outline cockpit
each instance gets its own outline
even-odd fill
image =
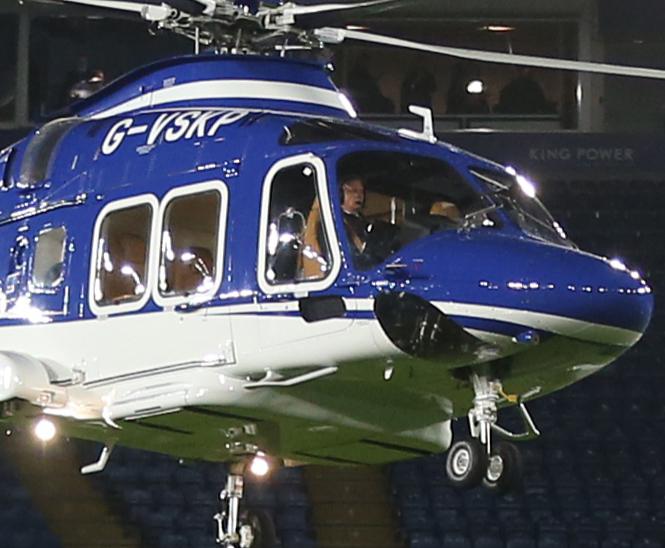
[[[343,156],[337,167],[342,213],[355,268],[363,270],[377,265],[409,243],[439,231],[459,228],[463,225],[467,212],[478,207],[479,197],[458,172],[446,163],[429,157],[384,151],[362,151]],[[361,197],[362,204],[348,202],[351,192]]]
[[[262,255],[259,260],[263,290],[269,293],[328,287],[335,277],[341,262],[340,249],[344,250],[355,270],[366,271],[383,263],[405,246],[441,231],[497,230],[511,227],[531,237],[562,245],[573,246],[559,226],[536,197],[528,180],[497,167],[471,167],[466,175],[442,159],[404,152],[375,149],[350,152],[339,159],[334,166],[325,166],[321,159],[311,154],[304,154],[284,159],[272,167],[264,190],[262,212]]]

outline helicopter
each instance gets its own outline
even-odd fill
[[[580,251],[539,200],[533,182],[516,171],[437,140],[430,110],[415,106],[410,112],[422,118],[422,131],[388,129],[359,122],[350,100],[333,84],[327,66],[288,55],[356,40],[478,60],[663,79],[664,71],[433,46],[356,30],[315,26],[317,16],[392,6],[393,1],[301,5],[219,0],[173,0],[163,3],[104,0],[62,0],[67,3],[143,17],[154,31],[171,31],[193,40],[194,55],[159,61],[121,77],[0,153],[0,250],[6,258],[6,275],[0,279],[0,422],[31,426],[46,440],[58,429],[69,436],[104,443],[98,461],[82,468],[84,474],[103,471],[117,444],[184,457],[230,463],[217,520],[217,542],[228,548],[255,547],[256,524],[240,515],[244,476],[256,467],[320,464],[335,466],[377,464],[447,452],[446,471],[452,485],[505,491],[520,485],[520,456],[514,442],[539,436],[527,402],[568,386],[602,369],[638,342],[648,326],[653,308],[652,290],[638,271],[617,260]],[[511,432],[499,424],[499,409],[515,406],[524,422],[524,432]],[[468,418],[470,439],[453,441],[451,420]]]

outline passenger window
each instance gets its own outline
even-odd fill
[[[327,277],[331,269],[332,261],[330,243],[322,220],[321,199],[319,195],[316,169],[312,164],[304,163],[283,168],[277,172],[270,184],[269,204],[265,256],[265,279],[271,286],[321,280]]]
[[[64,265],[66,238],[67,233],[65,227],[60,227],[43,231],[38,237],[36,245],[32,277],[32,283],[35,288],[42,289],[51,289],[57,287],[62,281],[64,277]]]
[[[217,274],[216,269],[222,205],[222,195],[217,189],[204,192],[176,197],[170,200],[164,211],[160,248],[159,289],[160,296],[168,297],[207,293],[214,289]]]
[[[147,291],[150,237],[153,212],[153,207],[149,204],[145,203],[135,206],[113,210],[104,217],[100,227],[97,242],[95,261],[94,302],[99,306],[115,305],[140,301]]]

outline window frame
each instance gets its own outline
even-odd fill
[[[332,286],[336,280],[341,269],[341,254],[338,237],[334,222],[328,186],[327,172],[324,161],[319,157],[311,153],[304,153],[279,160],[272,165],[264,179],[261,198],[258,247],[257,278],[259,287],[264,294],[269,295],[286,294],[290,293],[299,296],[306,296],[309,292],[322,291]],[[327,275],[320,280],[271,284],[266,277],[266,259],[267,237],[269,222],[271,190],[276,176],[282,169],[308,163],[316,172],[316,188],[320,205],[322,221],[330,249],[332,263],[331,268]]]
[[[153,301],[162,308],[174,307],[180,305],[204,303],[212,299],[221,286],[225,261],[226,231],[227,227],[229,194],[227,185],[221,180],[215,179],[175,188],[166,193],[160,203],[154,251],[152,255],[151,271],[156,272],[156,278],[151,290]],[[159,281],[159,271],[161,260],[161,244],[166,212],[167,208],[172,201],[183,196],[192,196],[216,190],[220,196],[220,206],[215,265],[215,275],[211,289],[203,293],[194,293],[187,295],[178,295],[168,296],[160,294]]]
[[[66,277],[67,265],[67,258],[68,244],[70,239],[70,235],[66,225],[60,224],[43,228],[37,235],[34,241],[34,255],[31,261],[29,279],[28,283],[30,291],[39,294],[53,294],[59,291]],[[60,229],[64,230],[64,235],[62,251],[62,270],[60,275],[53,285],[47,286],[40,285],[35,282],[35,271],[39,242],[43,235],[49,232]]]
[[[90,309],[94,315],[99,316],[131,312],[140,310],[149,302],[152,293],[151,288],[154,284],[155,273],[153,268],[157,234],[157,227],[159,219],[159,202],[156,196],[152,194],[143,194],[137,196],[116,200],[105,205],[98,214],[95,222],[91,247],[88,284],[88,302]],[[149,230],[149,237],[147,243],[147,274],[144,282],[146,290],[140,299],[131,302],[105,305],[97,303],[94,292],[97,275],[96,269],[99,238],[102,224],[108,215],[116,211],[127,209],[145,204],[151,207],[152,217]]]

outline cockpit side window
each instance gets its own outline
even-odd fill
[[[62,283],[64,276],[64,264],[67,233],[65,227],[58,227],[45,230],[39,234],[36,245],[34,262],[32,272],[32,285],[37,289],[51,289],[55,288]]]
[[[221,273],[218,263],[223,254],[223,237],[226,223],[227,193],[226,187],[220,180],[176,189],[167,194],[162,204],[160,255],[157,300],[163,300],[165,304],[173,304],[174,300],[185,301],[189,298],[196,299],[211,296],[217,288],[221,280]]]
[[[51,121],[37,131],[28,144],[21,165],[18,186],[22,188],[30,188],[45,180],[48,176],[54,154],[60,142],[70,129],[82,122],[76,118],[68,118]]]
[[[339,250],[333,227],[323,162],[319,159],[310,155],[293,158],[274,165],[266,180],[262,205],[261,238],[259,261],[259,282],[264,292],[271,293],[321,289],[331,284],[339,268]]]
[[[12,187],[11,174],[11,170],[16,154],[16,148],[10,148],[0,152],[0,190],[7,190]]]
[[[468,212],[479,208],[479,196],[453,167],[438,159],[408,154],[384,151],[366,151],[349,154],[338,162],[338,180],[345,230],[354,265],[358,269],[365,270],[381,263],[407,244],[439,231],[461,228],[466,223]],[[487,219],[488,225],[494,221]]]
[[[112,204],[103,210],[96,224],[93,256],[92,303],[94,311],[101,313],[126,311],[141,308],[149,297],[148,287],[151,240],[156,208],[156,199],[151,198],[122,200]]]

